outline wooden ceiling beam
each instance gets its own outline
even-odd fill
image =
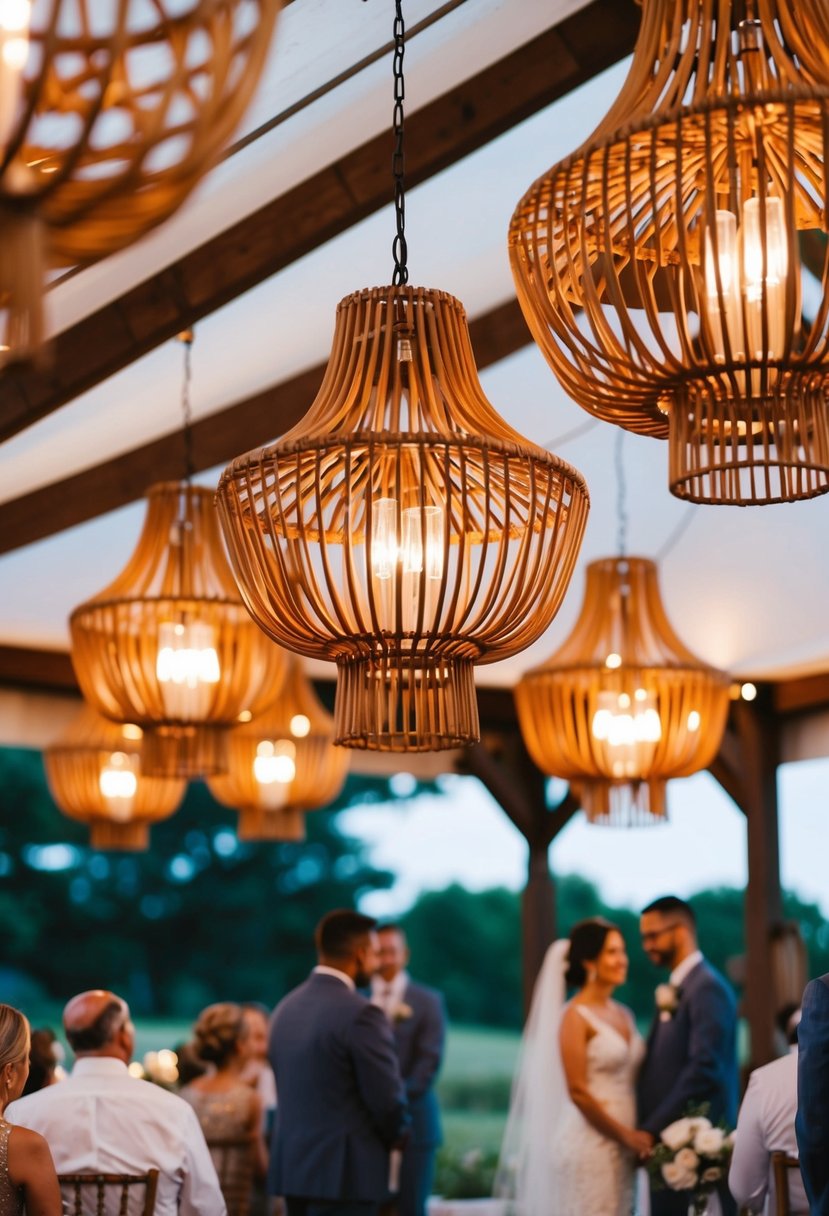
[[[386,131],[346,155],[55,337],[47,369],[12,364],[0,377],[0,440],[6,439],[44,417],[283,268],[390,202],[390,135]],[[563,22],[409,116],[406,125],[406,184],[415,186],[502,134],[626,55],[633,47],[641,15],[636,5],[615,0],[594,0]]]
[[[153,482],[179,479],[186,465],[183,432],[179,430],[161,437],[141,447],[0,505],[0,553],[8,552],[87,521],[141,498]],[[192,428],[192,458],[195,473],[210,469],[246,451],[268,443],[291,428],[308,410],[322,382],[326,364],[321,364],[287,381],[273,386],[197,421]],[[531,338],[517,302],[513,299],[470,322],[473,349],[479,369],[490,366],[530,343]]]

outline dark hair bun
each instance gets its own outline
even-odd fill
[[[243,1009],[237,1004],[225,1002],[208,1006],[200,1015],[194,1029],[193,1049],[200,1060],[220,1066],[231,1056],[237,1044],[244,1035]]]
[[[570,947],[568,959],[568,968],[564,978],[569,987],[582,988],[587,981],[587,972],[586,963],[595,961],[601,953],[609,932],[618,931],[616,926],[602,918],[594,918],[577,923],[572,929],[570,935]]]

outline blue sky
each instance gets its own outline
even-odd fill
[[[716,884],[743,886],[747,876],[745,821],[730,799],[706,772],[669,786],[670,821],[666,826],[628,830],[591,827],[578,815],[551,848],[551,864],[555,873],[577,873],[596,882],[609,901],[635,907],[668,890],[683,896]],[[474,778],[444,778],[444,795],[417,798],[401,805],[360,808],[342,816],[342,827],[366,841],[373,861],[399,875],[391,891],[374,893],[365,903],[366,911],[387,917],[404,911],[422,890],[438,889],[455,880],[474,890],[496,885],[519,888],[525,879],[526,849],[521,837],[480,784]],[[829,882],[825,863],[829,852],[829,759],[783,765],[779,772],[781,869],[784,885],[819,903],[829,917]]]

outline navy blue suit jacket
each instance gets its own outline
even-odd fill
[[[269,1056],[276,1078],[278,1099],[268,1180],[270,1193],[322,1200],[380,1202],[387,1194],[389,1162],[388,1151],[408,1125],[408,1109],[389,1024],[384,1014],[335,976],[313,973],[306,982],[283,999],[275,1011],[270,1026]]]
[[[802,1003],[802,1017],[798,1029],[798,1109],[796,1119],[796,1130],[801,1170],[812,1216],[829,1216],[829,973],[809,983],[805,990]]]
[[[411,1111],[412,1125],[411,1144],[423,1146],[434,1146],[441,1143],[442,1136],[439,1109],[436,1096],[432,1088],[441,1065],[445,1038],[445,1017],[442,995],[434,989],[409,981],[401,1001],[413,1011],[411,1017],[395,1019],[392,1027],[397,1054]]]
[[[716,1123],[722,1118],[733,1127],[736,1121],[738,1094],[738,1078],[736,1048],[736,1008],[733,993],[723,977],[703,959],[682,982],[677,1009],[669,1022],[655,1019],[648,1039],[647,1052],[638,1083],[639,1126],[656,1137],[670,1123],[686,1114],[689,1104],[709,1103],[709,1118]]]

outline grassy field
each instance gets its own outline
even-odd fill
[[[448,1033],[446,1054],[439,1086],[447,1148],[461,1152],[474,1148],[498,1150],[507,1108],[510,1082],[517,1055],[519,1037],[517,1033],[477,1027],[451,1026]],[[136,1059],[141,1060],[146,1052],[166,1047],[172,1048],[190,1038],[192,1023],[181,1019],[136,1019]],[[56,1029],[60,1026],[60,1008],[47,1008],[31,1012],[34,1026],[50,1025]]]

